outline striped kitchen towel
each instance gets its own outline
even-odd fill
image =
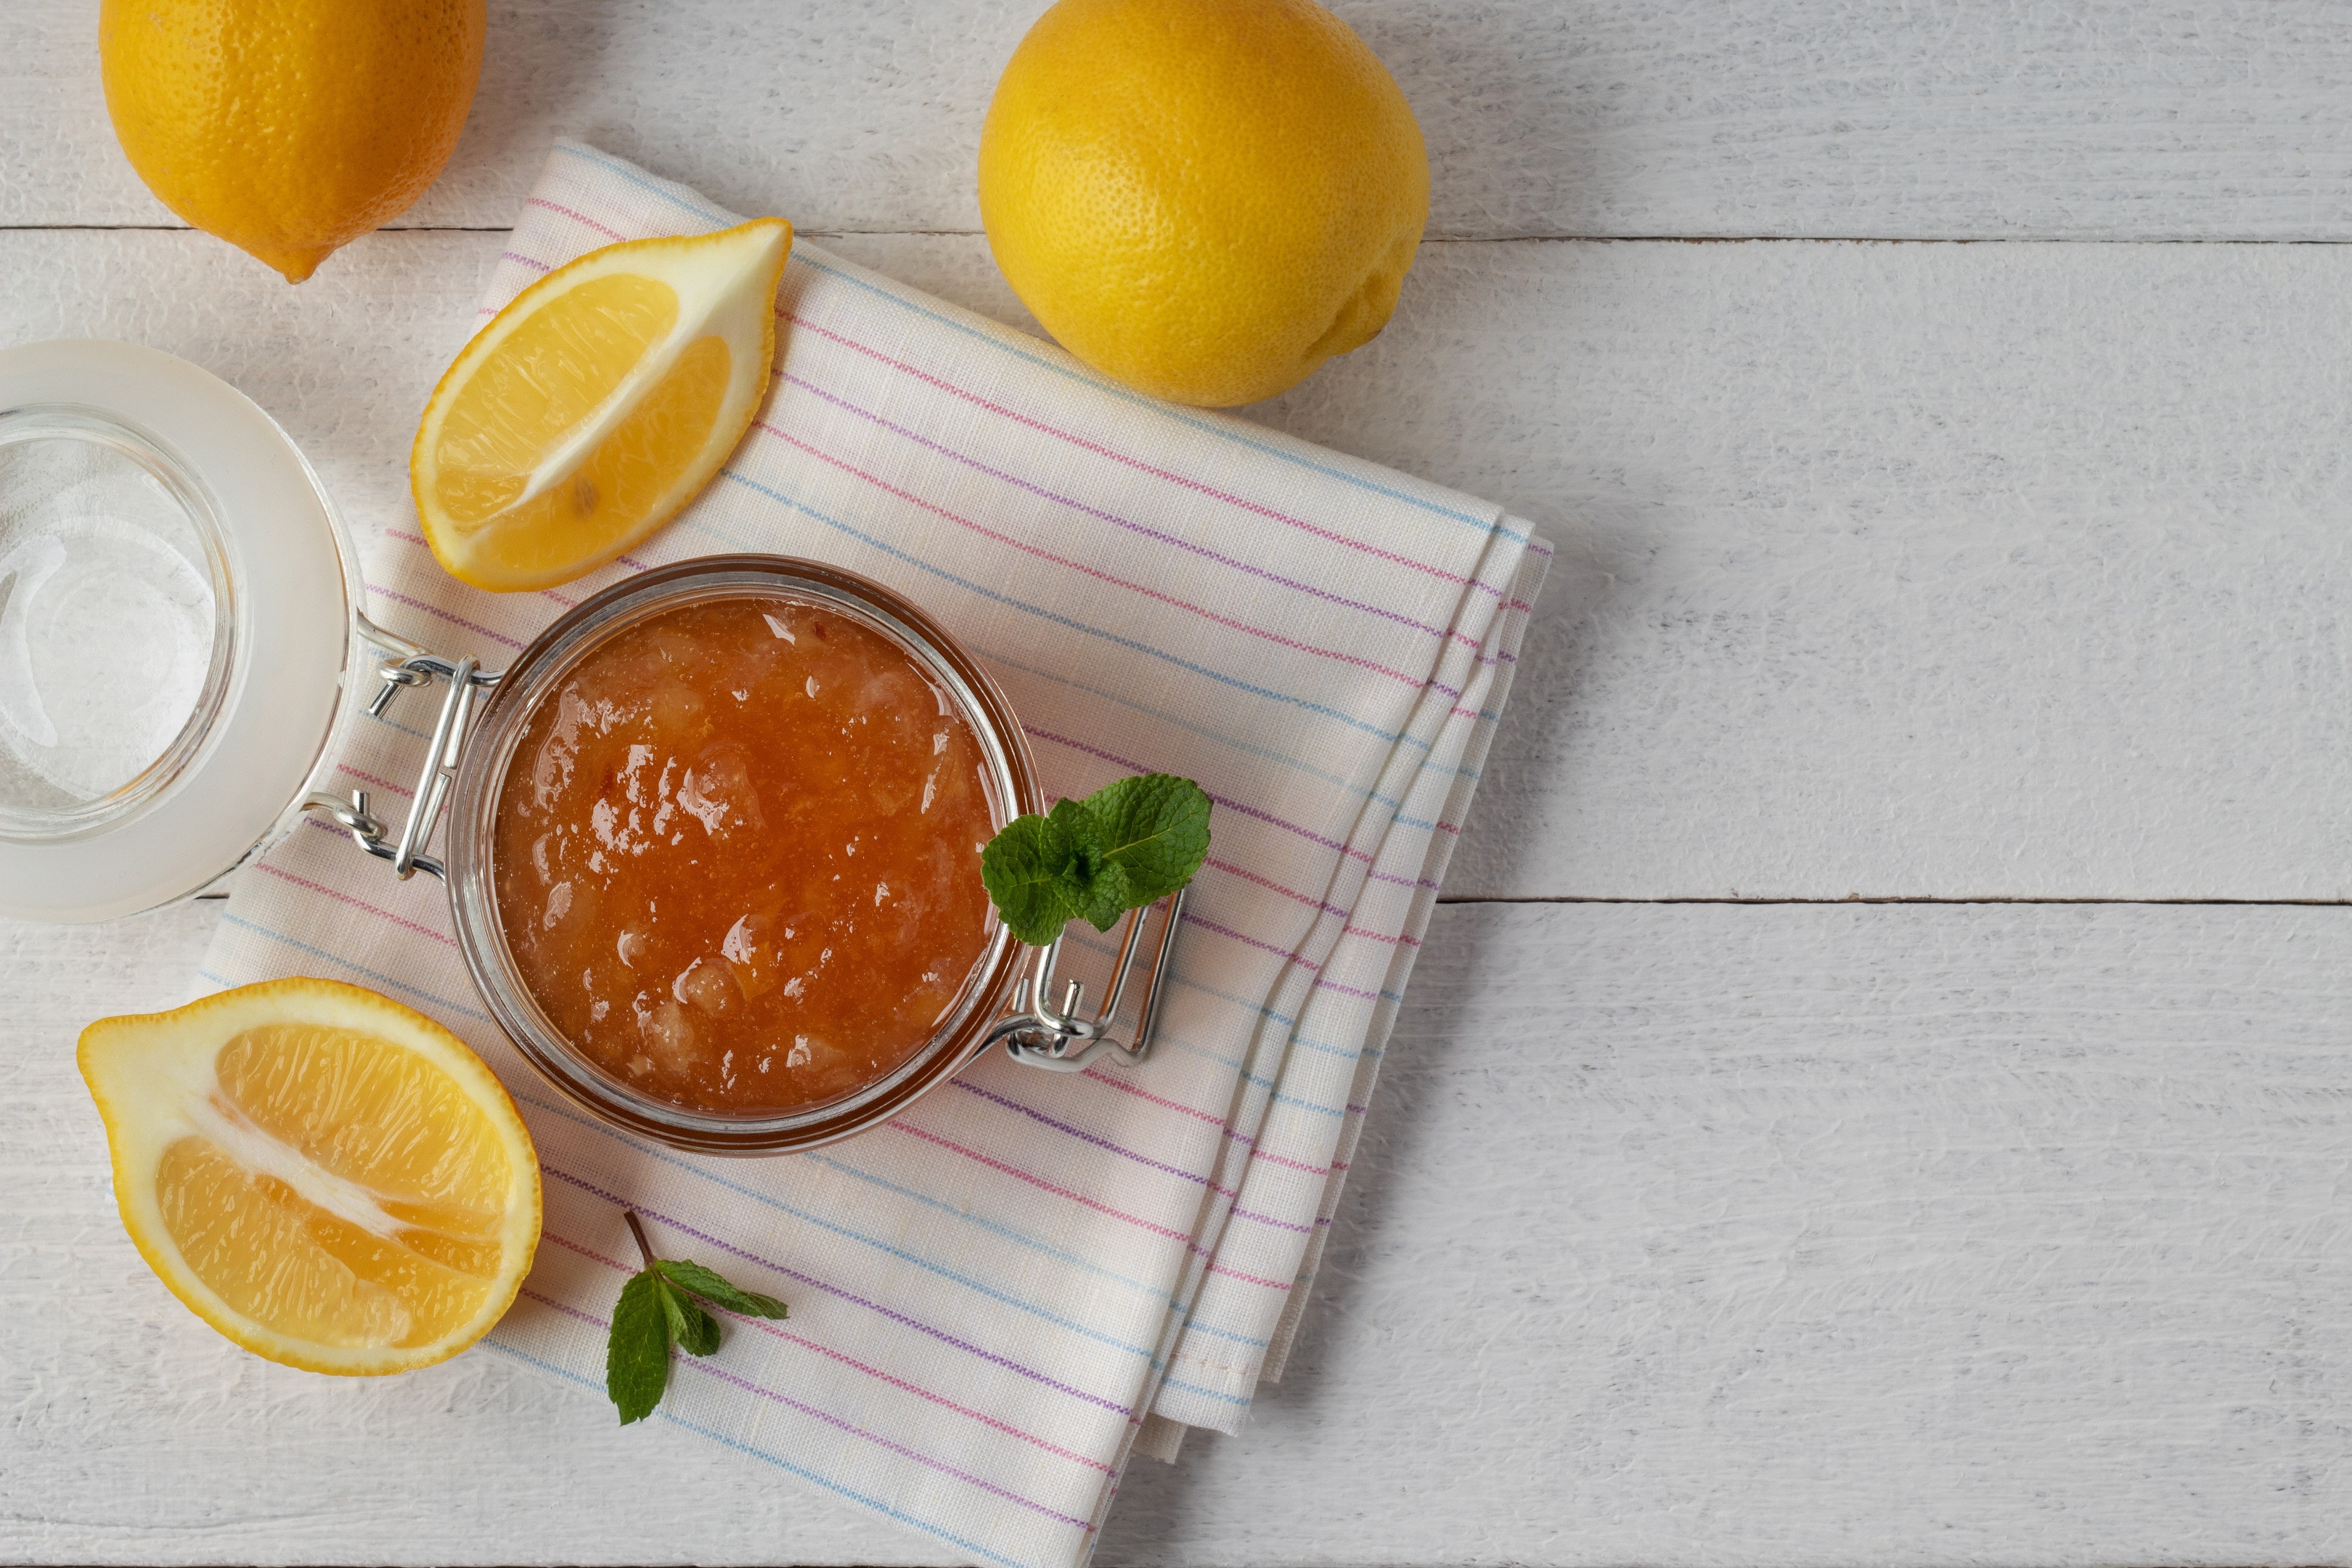
[[[445,575],[411,527],[391,531],[370,563],[370,612],[429,647],[499,663],[580,597],[650,564],[716,552],[764,551],[822,558],[880,580],[929,609],[994,671],[1030,732],[1049,795],[1085,794],[1124,773],[1164,770],[1197,778],[1215,801],[1212,853],[1192,890],[1159,1043],[1149,1064],[1053,1075],[991,1054],[892,1122],[818,1153],[754,1162],[684,1157],[603,1127],[536,1079],[489,1022],[454,949],[443,889],[425,877],[403,885],[317,823],[295,833],[240,882],[205,968],[215,986],[307,972],[372,984],[436,1016],[478,1047],[516,1094],[545,1159],[546,1232],[536,1271],[488,1349],[582,1385],[580,1420],[610,1419],[601,1392],[605,1321],[632,1256],[620,1210],[634,1205],[666,1245],[792,1304],[785,1322],[735,1321],[719,1354],[680,1363],[661,1417],[938,1538],[966,1560],[1040,1568],[1084,1563],[1123,1468],[1139,1451],[1171,1457],[1185,1424],[1234,1431],[1294,1335],[1399,1000],[1496,723],[1549,550],[1495,506],[1219,415],[1165,405],[1105,381],[1055,347],[800,244],[781,285],[776,382],[757,424],[709,490],[636,554],[558,593],[486,595]],[[557,264],[617,239],[709,231],[739,220],[692,192],[586,146],[556,147],[490,284],[485,315]],[[360,726],[341,782],[397,799],[419,770],[422,702]]]

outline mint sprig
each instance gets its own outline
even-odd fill
[[[1022,942],[1042,946],[1053,941],[1069,920],[1081,917],[1106,932],[1129,910],[1143,907],[1185,886],[1197,871],[1209,847],[1211,800],[1195,782],[1175,775],[1156,773],[1118,780],[1083,800],[1062,799],[1046,816],[1022,816],[1005,826],[982,850],[982,879],[1007,927]]]
[[[706,1267],[691,1261],[656,1258],[638,1216],[632,1210],[624,1213],[646,1267],[625,1282],[613,1315],[607,1350],[607,1390],[624,1426],[641,1419],[656,1410],[667,1388],[672,1343],[697,1356],[709,1356],[720,1346],[720,1326],[703,1303],[747,1316],[781,1320],[788,1314],[784,1302],[737,1288]]]

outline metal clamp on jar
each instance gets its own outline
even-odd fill
[[[1008,1015],[989,1033],[991,1041],[1002,1041],[1009,1057],[1026,1065],[1056,1071],[1078,1071],[1106,1048],[1129,1064],[1139,1064],[1147,1058],[1156,1032],[1164,984],[1187,889],[1181,889],[1171,896],[1129,913],[1122,927],[1106,1001],[1092,1016],[1081,1012],[1085,985],[1078,978],[1067,978],[1059,1007],[1049,1005],[1063,939],[1035,950],[1029,970],[1016,984]],[[1129,1002],[1132,1013],[1125,1031],[1118,1027],[1122,1002]],[[1140,978],[1131,999],[1126,994],[1140,956]]]

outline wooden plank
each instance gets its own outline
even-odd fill
[[[1292,1372],[1238,1440],[1190,1441],[1178,1468],[1130,1476],[1103,1544],[1104,1562],[1671,1563],[2298,1563],[2343,1558],[2352,1272],[2344,1207],[2352,911],[2279,909],[1454,907],[1443,911],[1412,989]]]
[[[1464,237],[1751,236],[1927,237],[2341,238],[2352,234],[2352,37],[2330,0],[2083,1],[2055,5],[1864,6],[1819,0],[1765,5],[1736,0],[1335,0],[1404,87],[1426,133],[1435,174],[1432,233]],[[980,125],[1001,66],[1041,5],[897,0],[851,6],[797,0],[748,13],[724,0],[672,0],[658,5],[503,0],[493,5],[482,86],[467,134],[442,181],[399,222],[416,226],[505,226],[554,134],[583,134],[743,210],[775,210],[810,230],[976,230],[973,172]],[[168,224],[115,147],[98,82],[94,22],[85,0],[18,0],[0,12],[0,224]]]
[[[1561,544],[1488,775],[1447,884],[1456,897],[2060,897],[2326,899],[2352,898],[2352,622],[2344,418],[2352,354],[2352,250],[2332,247],[1513,244],[1431,246],[1387,334],[1253,416],[1507,503]],[[348,265],[292,290],[212,240],[188,234],[24,233],[0,236],[0,265],[48,284],[0,297],[0,342],[78,333],[135,338],[187,355],[244,386],[295,433],[363,532],[406,514],[405,457],[416,410],[464,334],[497,235],[384,234],[354,246]],[[975,237],[854,237],[838,248],[947,297],[1025,321]]]
[[[1414,277],[1398,328],[1288,395],[1270,416],[1286,429],[1500,500],[1563,545],[1448,889],[1459,896],[2352,898],[2352,509],[2345,487],[2352,251],[2335,246],[1466,245],[1434,247]]]
[[[2344,1064],[2352,984],[2352,910],[2268,908],[1450,906],[1441,910],[1411,990],[1297,1357],[1240,1438],[1192,1437],[1175,1468],[1143,1463],[1127,1479],[1100,1560],[1155,1563],[2301,1563],[2340,1559],[2352,1480],[2342,1463],[2352,1387],[2352,1258],[2341,1199],[2352,1112]],[[121,1237],[107,1193],[102,1138],[69,1061],[72,1035],[94,1013],[162,1006],[182,995],[215,911],[199,905],[101,933],[0,926],[12,1010],[0,1033],[0,1408],[10,1412],[0,1483],[0,1558],[80,1562],[918,1562],[945,1559],[667,1429],[614,1430],[598,1399],[484,1352],[385,1382],[333,1382],[268,1366],[227,1347],[163,1295]]]

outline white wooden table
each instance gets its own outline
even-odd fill
[[[1489,774],[1418,973],[1298,1356],[1246,1431],[1131,1476],[1100,1553],[1120,1563],[2312,1563],[2352,1553],[2352,6],[2310,0],[1866,5],[1845,0],[1342,0],[1416,105],[1436,168],[1432,231],[1388,333],[1255,416],[1507,503],[1562,546]],[[396,228],[353,245],[299,290],[169,217],[131,174],[104,118],[88,0],[9,0],[0,25],[0,340],[122,336],[183,353],[242,386],[290,427],[364,531],[402,514],[407,438],[551,137],[577,133],[946,296],[1025,324],[979,238],[971,169],[988,90],[1038,4],[499,3],[475,117],[448,174]],[[485,1356],[366,1387],[307,1377],[236,1353],[165,1298],[121,1235],[69,1042],[89,1017],[181,1000],[219,906],[204,903],[103,930],[0,931],[0,1561],[929,1563],[934,1547],[721,1463],[685,1435],[614,1426],[576,1393]]]

